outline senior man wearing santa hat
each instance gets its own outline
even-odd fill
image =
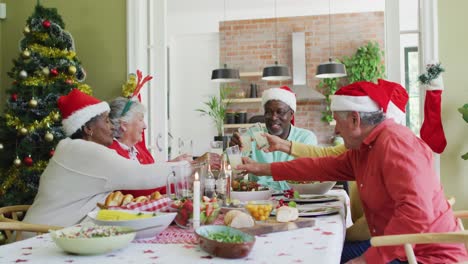
[[[300,128],[294,126],[294,114],[296,111],[296,96],[288,86],[283,86],[279,88],[271,88],[264,91],[262,95],[262,104],[264,108],[264,112],[265,124],[269,134],[277,136],[285,140],[299,142],[310,145],[317,145],[317,139],[315,135],[312,131]],[[255,142],[242,142],[239,133],[235,132],[230,142],[230,146],[238,145],[242,148],[244,144],[252,144],[252,159],[259,162],[266,162],[289,161],[295,157],[287,153],[278,151],[270,152],[266,152],[255,147]],[[251,175],[251,178],[260,184],[271,188],[278,191],[281,191],[290,189],[289,185],[284,181],[274,181],[271,176],[259,176]]]
[[[425,142],[420,139],[406,127],[396,123],[392,118],[385,118],[385,113],[395,108],[388,102],[392,100],[393,93],[378,91],[373,83],[357,82],[339,89],[332,98],[331,108],[337,123],[335,129],[336,133],[342,136],[348,151],[336,157],[304,158],[286,162],[278,162],[270,164],[261,164],[244,158],[246,164],[240,165],[236,168],[257,175],[272,175],[274,180],[307,180],[334,181],[339,180],[356,181],[371,235],[375,236],[414,233],[430,233],[458,231],[459,227],[450,207],[446,200],[441,184],[433,169],[432,151]],[[463,244],[421,244],[413,246],[418,263],[451,263],[467,260],[468,256]],[[406,257],[403,245],[392,247],[370,247],[363,253],[357,252],[356,257],[345,263],[405,263]],[[343,252],[350,250],[345,245]]]

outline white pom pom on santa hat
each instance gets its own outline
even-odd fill
[[[77,89],[73,89],[68,95],[62,96],[58,99],[57,103],[62,116],[62,128],[67,136],[70,136],[83,126],[87,122],[94,117],[103,113],[111,110],[107,102],[103,102],[91,96],[84,93]]]
[[[381,110],[386,113],[387,118],[393,118],[398,123],[403,124],[405,120],[406,105],[409,98],[405,89],[400,84],[379,79],[377,84],[370,82],[363,81],[354,83],[340,88],[335,94],[331,96],[331,111],[347,111],[370,112]]]

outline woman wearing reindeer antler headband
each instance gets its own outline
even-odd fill
[[[152,76],[143,77],[141,72],[137,71],[138,81],[132,85],[136,87],[129,98],[119,97],[110,102],[111,110],[109,116],[114,128],[114,139],[110,148],[116,150],[117,153],[125,158],[133,160],[141,164],[151,164],[155,162],[152,156],[145,145],[144,138],[144,131],[146,127],[144,120],[144,115],[146,111],[146,107],[139,102],[138,96],[144,84],[152,79]],[[122,193],[127,194],[131,194],[135,197],[145,195],[149,195],[157,190],[162,194],[166,193],[166,187],[163,186],[158,188],[145,190],[123,190]],[[185,161],[192,161],[192,156],[187,154],[182,154],[169,162]],[[214,162],[220,158],[213,157]],[[166,164],[170,166],[171,162]]]

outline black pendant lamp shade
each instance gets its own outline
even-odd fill
[[[233,82],[240,81],[239,69],[233,69],[229,68],[228,69],[226,64],[224,64],[224,68],[221,68],[213,70],[212,73],[211,80],[215,82]]]
[[[341,64],[342,63],[333,62],[331,58],[330,58],[328,62],[320,64],[317,68],[316,78],[337,78],[344,77],[347,75],[345,65]]]
[[[262,78],[263,80],[274,81],[280,81],[292,79],[291,78],[289,70],[289,67],[284,65],[278,65],[278,61],[275,61],[275,64],[271,66],[268,66],[263,69],[263,73]]]

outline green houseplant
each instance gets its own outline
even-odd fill
[[[213,139],[216,141],[223,141],[224,148],[227,144],[227,137],[224,136],[224,125],[225,121],[226,111],[231,101],[226,100],[229,93],[230,88],[221,88],[220,91],[220,97],[214,96],[209,97],[208,101],[204,102],[204,108],[199,108],[195,110],[200,112],[202,116],[207,116],[211,118],[217,130],[217,136]]]
[[[384,54],[377,42],[371,41],[357,49],[356,53],[350,57],[344,57],[342,62],[346,66],[348,83],[353,83],[359,81],[365,81],[376,82],[380,78],[384,78],[385,68],[382,60]],[[326,104],[326,109],[323,113],[321,120],[330,123],[333,119],[332,113],[330,110],[330,95],[334,94],[338,88],[339,83],[337,78],[330,78],[326,79],[323,79],[319,82],[318,87],[324,93]]]

